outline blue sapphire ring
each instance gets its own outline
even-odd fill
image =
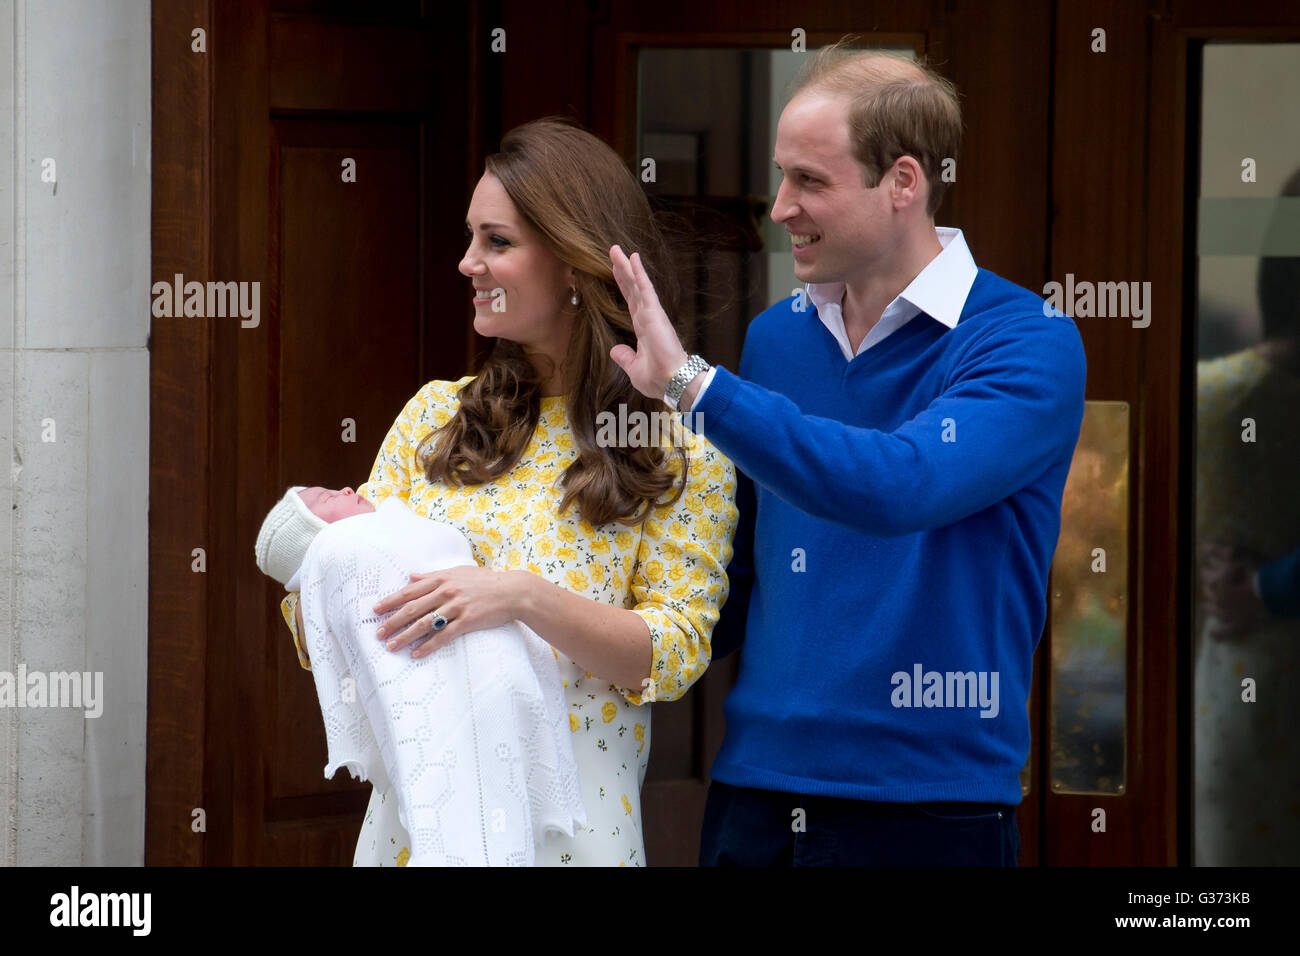
[[[436,612],[432,622],[433,631],[437,631],[442,629],[447,625],[448,621],[441,613]]]

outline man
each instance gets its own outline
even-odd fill
[[[612,248],[613,269],[634,318],[638,347],[617,346],[610,352],[640,391],[673,402],[744,474],[737,494],[743,515],[732,566],[733,594],[717,633],[747,611],[739,675],[725,705],[727,733],[711,774],[701,851],[701,865],[1015,865],[1020,843],[1014,816],[1030,739],[1027,709],[1033,653],[1044,626],[1048,569],[1059,534],[1061,495],[1082,420],[1086,360],[1073,320],[1045,308],[1042,298],[975,266],[960,231],[934,228],[945,160],[955,160],[962,126],[954,88],[939,75],[900,57],[844,51],[839,44],[808,63],[779,121],[774,158],[784,177],[770,215],[792,235],[796,274],[807,290],[761,313],[748,328],[739,375],[686,355],[637,258]]]

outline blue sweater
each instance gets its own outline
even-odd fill
[[[1018,804],[1030,737],[1027,709],[1034,651],[1044,627],[1048,571],[1058,538],[1062,492],[1083,418],[1085,354],[1073,319],[1044,313],[1042,298],[981,268],[954,329],[923,314],[849,362],[812,307],[796,312],[794,296],[764,311],[748,327],[739,377],[721,367],[693,411],[696,427],[743,472],[737,498],[743,514],[731,567],[732,593],[714,638],[724,654],[729,632],[744,632],[738,680],[725,701],[726,735],[711,777],[738,786],[889,802],[972,801]]]

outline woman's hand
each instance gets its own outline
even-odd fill
[[[477,566],[460,566],[440,571],[411,575],[412,583],[380,600],[373,608],[379,614],[399,608],[378,630],[377,637],[387,641],[388,650],[398,650],[422,638],[429,638],[412,652],[413,658],[422,658],[434,652],[462,634],[503,625],[522,616],[523,597],[532,575],[526,572],[494,570]],[[434,619],[439,614],[448,621],[444,627],[435,630]]]

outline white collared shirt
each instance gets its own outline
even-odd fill
[[[856,353],[851,349],[843,316],[842,305],[845,289],[844,283],[806,284],[806,295],[816,308],[819,319],[836,339],[847,362],[876,345],[923,312],[950,328],[956,326],[978,271],[960,229],[945,227],[935,227],[942,249],[886,308],[878,321],[860,342]],[[716,369],[709,370],[692,406],[697,405],[712,381]]]

